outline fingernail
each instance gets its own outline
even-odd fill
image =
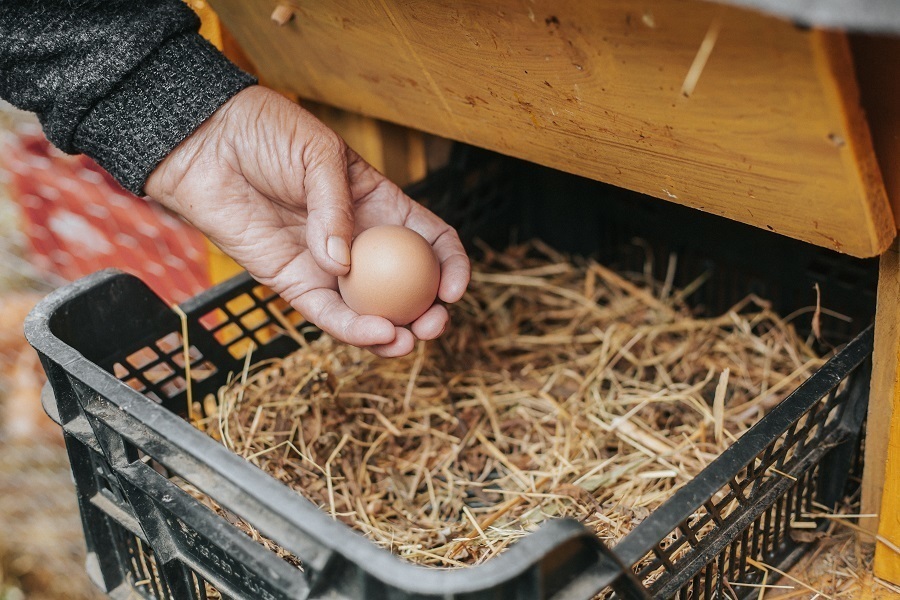
[[[345,240],[337,236],[331,236],[327,239],[326,246],[327,254],[335,261],[347,267],[350,263],[350,248]]]

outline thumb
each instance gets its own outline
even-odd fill
[[[309,149],[304,184],[308,214],[307,224],[306,243],[317,265],[329,274],[336,276],[346,274],[350,267],[350,245],[354,228],[353,206],[349,180],[346,147],[338,137],[337,142],[333,141],[312,145]]]

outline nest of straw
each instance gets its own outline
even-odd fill
[[[625,276],[593,261],[566,257],[537,242],[486,255],[475,267],[468,294],[451,309],[452,324],[439,340],[420,344],[409,357],[386,360],[323,336],[288,357],[251,366],[220,391],[217,411],[198,425],[235,452],[384,548],[414,563],[442,567],[459,567],[485,562],[550,518],[577,518],[610,544],[622,538],[824,362],[800,336],[761,299],[749,297],[721,316],[701,317],[683,302],[695,286],[680,291],[642,275]]]

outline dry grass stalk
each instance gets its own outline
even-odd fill
[[[283,359],[248,368],[219,394],[219,411],[200,424],[210,435],[379,545],[418,564],[452,567],[482,563],[549,519],[573,516],[610,543],[622,538],[823,362],[767,304],[752,296],[727,313],[706,319],[695,316],[671,284],[618,274],[594,262],[569,259],[538,243],[489,254],[476,268],[468,294],[452,310],[452,324],[439,340],[422,344],[407,358],[384,360],[325,336]]]

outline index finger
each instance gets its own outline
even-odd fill
[[[347,306],[336,290],[325,288],[316,288],[302,293],[290,303],[305,318],[336,339],[360,347],[379,346],[392,343],[397,333],[393,324],[385,318],[372,315],[359,315]]]

